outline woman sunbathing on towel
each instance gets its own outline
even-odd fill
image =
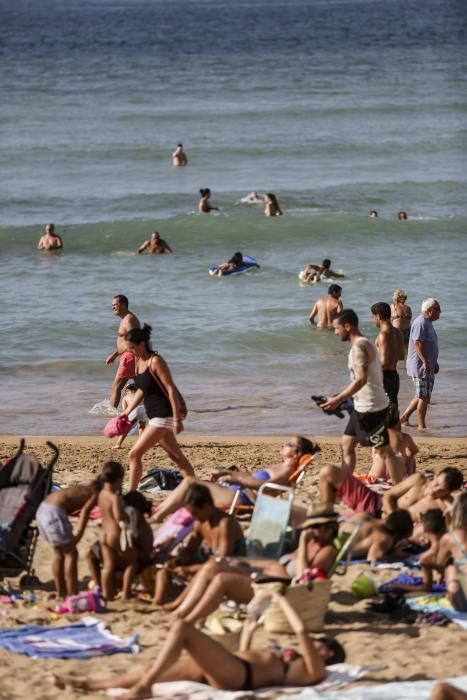
[[[161,522],[170,514],[174,512],[183,505],[188,491],[193,483],[202,483],[208,487],[211,492],[215,505],[221,508],[228,508],[232,505],[236,492],[240,489],[240,504],[247,505],[254,504],[243,489],[257,489],[264,483],[268,481],[278,484],[287,485],[291,476],[299,469],[302,458],[306,455],[311,457],[319,451],[319,447],[304,437],[297,436],[284,444],[280,451],[282,462],[270,466],[266,469],[257,470],[252,474],[247,472],[219,469],[214,473],[213,478],[221,483],[203,481],[193,477],[185,477],[160,506],[152,520],[156,522]]]
[[[269,592],[258,600],[262,603],[267,598],[279,605],[297,637],[300,651],[271,647],[250,649],[254,632],[258,624],[258,618],[264,609],[262,605],[255,606],[247,617],[242,631],[238,652],[232,653],[222,645],[187,622],[179,621],[173,625],[157,659],[150,665],[131,669],[127,674],[117,674],[103,678],[77,678],[52,674],[50,680],[57,688],[64,689],[68,687],[91,691],[102,690],[117,687],[129,689],[121,698],[125,700],[143,699],[152,697],[152,683],[182,680],[209,684],[213,688],[229,690],[248,690],[271,686],[305,686],[317,684],[325,678],[325,665],[345,661],[345,652],[338,641],[326,638],[315,639],[308,634],[302,620],[284,597],[276,593]],[[189,656],[180,657],[184,649]]]

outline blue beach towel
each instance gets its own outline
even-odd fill
[[[407,572],[402,572],[399,576],[379,586],[378,591],[383,592],[387,590],[390,586],[395,584],[412,585],[421,585],[423,581],[422,577],[413,576]],[[446,589],[444,581],[439,582],[441,583],[435,583],[432,588],[434,592],[444,593]]]
[[[441,613],[450,619],[463,629],[467,629],[467,613],[465,612],[456,611],[452,606],[448,599],[439,594],[426,594],[426,595],[414,597],[406,597],[406,603],[411,609],[427,613],[437,612]]]
[[[104,623],[92,617],[85,617],[80,623],[58,627],[48,627],[31,625],[0,631],[0,647],[13,653],[21,653],[32,657],[45,658],[86,659],[93,657],[121,653],[139,653],[138,634],[122,639],[107,630]]]

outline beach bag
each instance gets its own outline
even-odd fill
[[[174,383],[175,392],[180,410],[180,414],[183,421],[186,417],[188,412],[187,406],[185,400],[183,396],[176,385]],[[148,363],[148,367],[151,375],[158,384],[161,389],[167,398],[169,398],[168,393],[164,384],[162,383],[157,374],[151,367],[150,363]]]
[[[67,597],[63,604],[56,606],[55,611],[60,614],[69,613],[75,614],[83,612],[104,612],[107,606],[107,601],[102,595],[99,586],[95,586],[93,590],[84,591],[76,595],[72,595]]]
[[[122,435],[127,435],[131,429],[133,424],[128,418],[127,416],[123,415],[121,416],[116,416],[110,419],[105,426],[103,430],[104,435],[109,438]]]
[[[278,582],[264,583],[252,583],[255,593],[269,589],[284,594],[287,600],[303,621],[307,631],[318,632],[323,630],[325,615],[327,611],[331,593],[331,579],[317,579],[313,581],[288,586],[284,593],[284,585]],[[290,634],[294,632],[281,608],[274,601],[265,612],[262,619],[264,627],[268,632]]]
[[[177,470],[167,468],[153,468],[142,478],[138,485],[138,490],[154,493],[159,491],[174,490],[181,482],[184,476]]]

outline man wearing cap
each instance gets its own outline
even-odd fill
[[[434,384],[435,376],[439,372],[438,357],[438,341],[437,334],[433,327],[433,322],[439,319],[441,311],[440,302],[432,297],[422,301],[421,314],[414,321],[411,327],[406,366],[408,375],[412,378],[415,388],[415,396],[410,402],[401,417],[401,423],[408,424],[410,416],[416,411],[418,422],[418,428],[421,432],[426,430],[426,414]]]
[[[311,324],[315,323],[315,317],[318,316],[316,324],[318,328],[332,328],[332,320],[343,310],[343,305],[341,299],[342,291],[342,287],[336,284],[331,284],[328,289],[328,294],[322,296],[317,299],[311,312],[309,318]]]

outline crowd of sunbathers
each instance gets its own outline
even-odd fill
[[[416,445],[395,420],[390,428],[392,442],[396,443],[408,477],[379,494],[377,486],[386,475],[377,450],[368,475],[353,474],[349,468],[325,464],[319,472],[320,501],[309,508],[300,506],[296,496],[292,510],[286,553],[277,560],[246,558],[246,544],[235,506],[254,505],[257,489],[264,484],[291,485],[303,469],[312,470],[318,446],[300,435],[282,445],[279,462],[252,473],[228,469],[215,469],[210,482],[187,475],[157,508],[138,490],[121,495],[125,469],[117,462],[107,462],[92,483],[54,490],[39,507],[36,520],[40,533],[53,548],[53,575],[59,598],[78,592],[78,545],[91,513],[98,507],[102,523],[99,537],[86,554],[91,586],[100,585],[107,600],[135,595],[136,587],[150,595],[154,604],[172,612],[174,624],[158,659],[146,669],[112,678],[93,680],[52,678],[57,685],[71,683],[92,690],[118,685],[129,689],[126,698],[147,697],[154,681],[179,679],[205,681],[217,687],[236,689],[258,688],[264,685],[308,685],[324,679],[324,665],[345,659],[343,648],[333,639],[312,640],[286,597],[266,589],[262,598],[274,598],[298,636],[301,652],[287,662],[282,650],[250,650],[251,637],[259,621],[250,602],[256,600],[254,583],[281,582],[284,591],[291,585],[328,578],[333,572],[341,543],[353,530],[352,551],[356,558],[372,561],[405,558],[408,550],[421,552],[423,582],[417,589],[428,592],[436,579],[445,579],[448,596],[456,609],[467,611],[464,579],[467,544],[467,492],[461,492],[464,477],[457,468],[447,467],[434,476],[416,471]],[[250,606],[239,652],[233,656],[193,625],[207,618],[225,600]],[[167,530],[168,536],[158,538],[151,525],[173,520],[182,508],[188,516],[190,534],[179,543],[177,526]],[[192,658],[180,666],[179,655],[184,647]],[[69,517],[79,512],[79,518],[74,533]],[[338,513],[334,505],[339,502],[345,507]]]

